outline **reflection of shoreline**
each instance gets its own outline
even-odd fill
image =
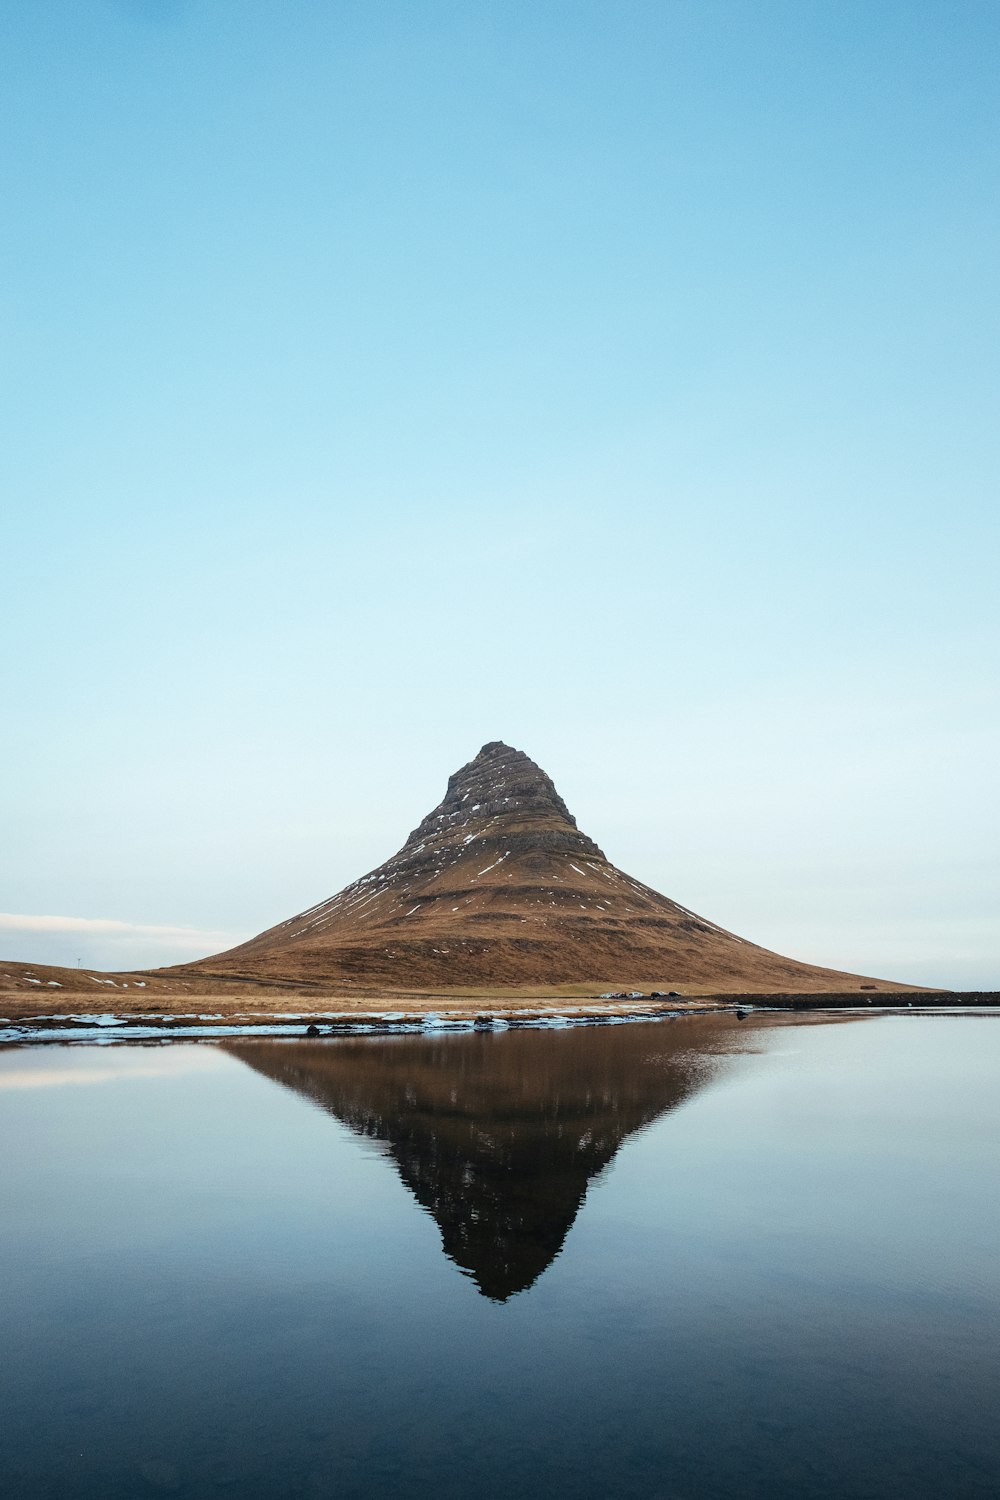
[[[524,1030],[498,1034],[306,1042],[252,1040],[224,1044],[225,1050],[265,1076],[305,1096],[361,1136],[382,1143],[408,1190],[439,1225],[444,1251],[491,1300],[502,1301],[533,1284],[560,1251],[593,1177],[605,1168],[630,1135],[677,1106],[710,1081],[722,1058],[747,1032],[732,1016],[718,1015],[696,1030],[659,1024],[572,1029],[546,1034]]]

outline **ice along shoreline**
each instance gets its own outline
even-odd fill
[[[1000,1008],[1000,992],[920,992],[873,998],[851,995],[729,995],[692,997],[667,1004],[643,1002],[606,1006],[556,1004],[549,1006],[406,1010],[261,1012],[226,1015],[220,1012],[142,1014],[128,1013],[60,1013],[0,1019],[0,1044],[55,1042],[109,1043],[126,1041],[185,1040],[254,1035],[303,1039],[340,1036],[438,1034],[453,1032],[499,1032],[523,1028],[545,1029],[674,1020],[687,1016],[728,1013],[738,1016],[787,1013],[868,1015],[919,1011],[941,1014],[967,1014]]]

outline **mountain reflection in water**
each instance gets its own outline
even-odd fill
[[[695,1048],[683,1022],[570,1028],[559,1032],[519,1030],[498,1033],[297,1042],[246,1041],[223,1044],[227,1052],[265,1076],[305,1096],[360,1135],[383,1144],[408,1189],[439,1225],[445,1254],[472,1279],[484,1296],[498,1303],[531,1286],[558,1255],[593,1178],[607,1166],[628,1137],[687,1099],[710,1079],[733,1044],[740,1024],[726,1015],[700,1026]]]

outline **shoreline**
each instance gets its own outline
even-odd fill
[[[173,1011],[151,1007],[124,1011],[99,1011],[94,1008],[0,1015],[0,1045],[46,1042],[99,1042],[197,1040],[239,1035],[313,1039],[365,1035],[440,1035],[450,1033],[496,1033],[513,1029],[563,1029],[567,1027],[675,1020],[689,1015],[732,1014],[744,1020],[752,1015],[850,1015],[858,1017],[907,1012],[966,1013],[1000,1008],[1000,992],[906,991],[872,997],[846,993],[796,995],[726,994],[653,1000],[646,996],[633,1001],[568,1004],[564,1001],[515,1004],[440,1006],[337,1010]]]

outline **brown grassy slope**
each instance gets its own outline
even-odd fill
[[[167,975],[267,983],[284,980],[329,985],[340,991],[497,990],[575,986],[608,989],[822,992],[849,989],[877,981],[784,958],[722,929],[618,870],[577,826],[548,776],[523,753],[494,741],[450,779],[446,795],[390,860],[329,899],[233,949]],[[904,988],[881,980],[879,989]]]

